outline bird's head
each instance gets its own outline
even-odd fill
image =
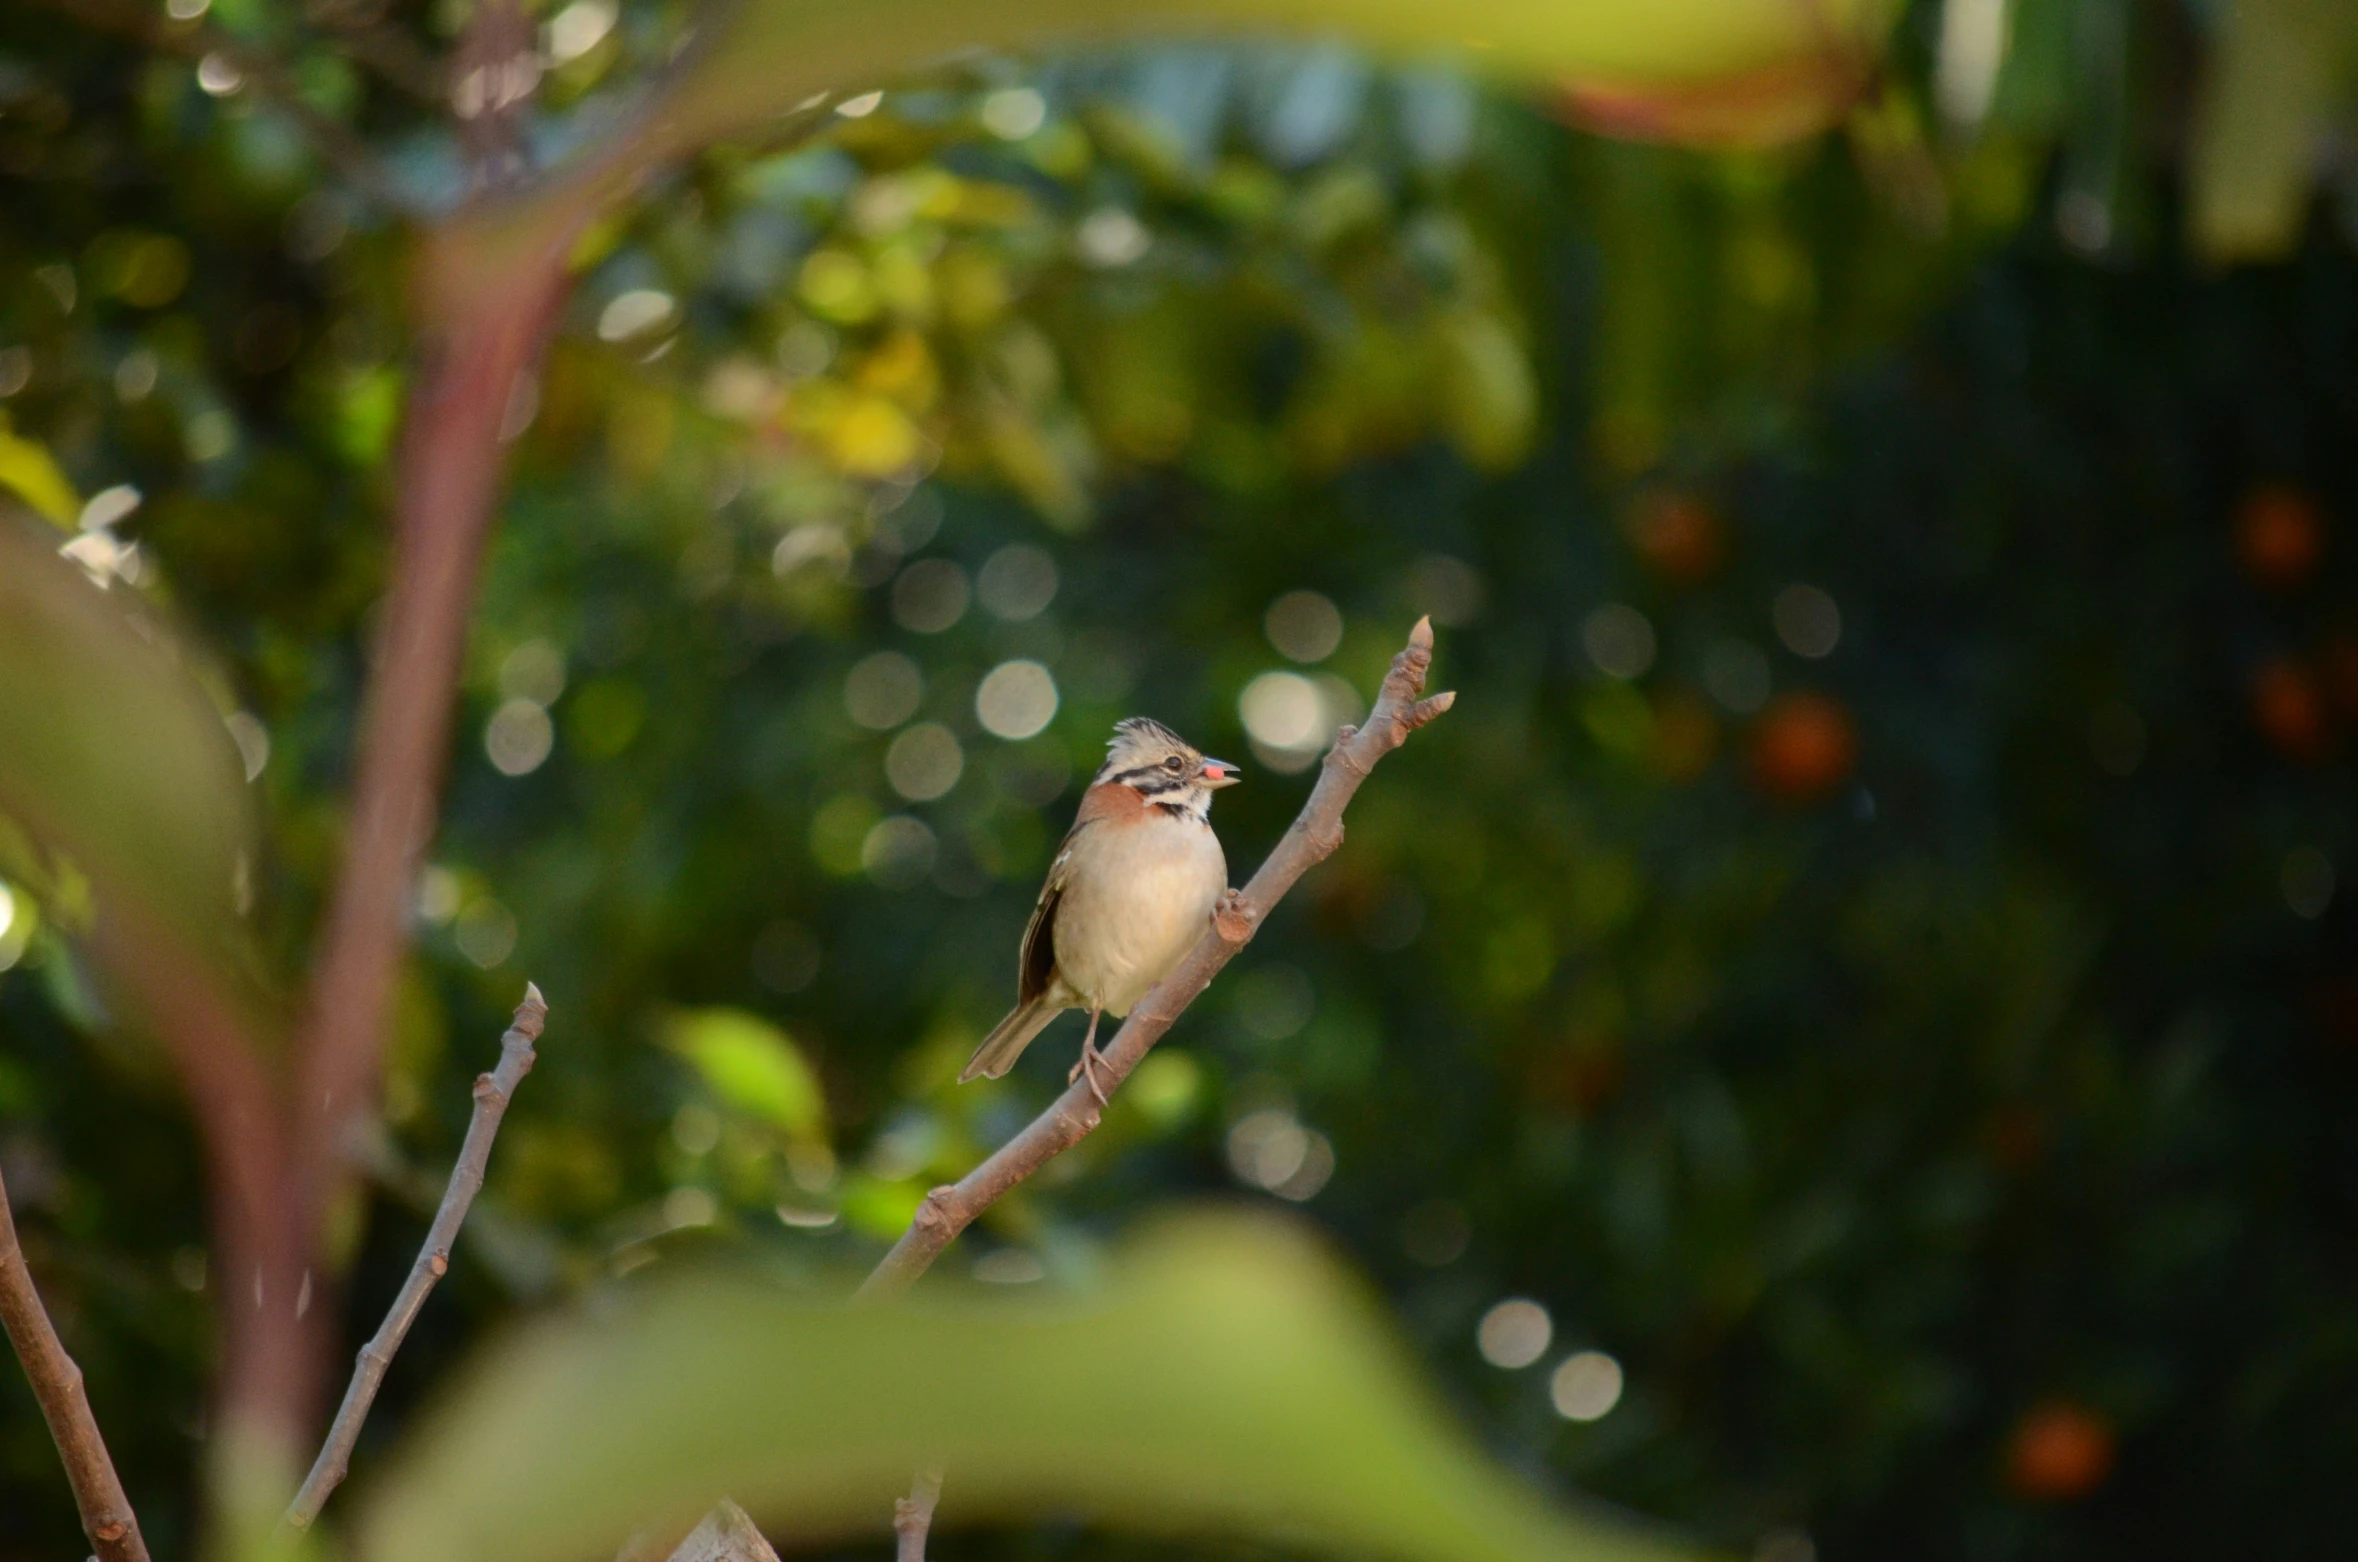
[[[1105,763],[1095,777],[1095,783],[1115,782],[1133,788],[1154,803],[1182,805],[1200,816],[1208,812],[1211,792],[1240,780],[1239,767],[1224,761],[1208,758],[1169,729],[1147,717],[1133,717],[1116,724]]]

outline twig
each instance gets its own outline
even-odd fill
[[[1103,1052],[1105,1089],[1109,1096],[1226,963],[1251,939],[1261,922],[1306,870],[1341,846],[1345,807],[1377,761],[1454,703],[1453,691],[1420,699],[1432,658],[1430,619],[1420,619],[1387,675],[1375,706],[1363,727],[1344,730],[1326,757],[1319,780],[1294,823],[1244,889],[1224,898],[1207,930],[1180,964],[1144,997]],[[1084,1075],[1026,1127],[956,1184],[934,1188],[922,1202],[909,1228],[856,1292],[857,1301],[887,1300],[904,1292],[966,1226],[1003,1194],[1097,1127],[1101,1110]]]
[[[941,1469],[929,1467],[917,1471],[909,1497],[896,1499],[893,1526],[896,1536],[896,1562],[925,1562],[927,1538],[944,1479]]]
[[[499,1063],[474,1083],[474,1111],[446,1190],[412,1270],[377,1333],[359,1352],[353,1377],[316,1460],[284,1519],[294,1530],[307,1529],[348,1470],[350,1455],[387,1369],[438,1280],[447,1270],[453,1243],[484,1178],[492,1144],[513,1093],[535,1062],[534,1043],[542,1032],[548,1007],[536,986],[530,983],[502,1040]]]
[[[40,1299],[19,1242],[4,1184],[0,1184],[0,1321],[21,1360],[69,1478],[85,1532],[100,1562],[147,1562],[148,1554],[133,1511],[87,1401],[82,1373],[63,1346]]]

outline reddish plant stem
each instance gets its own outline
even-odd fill
[[[364,714],[346,850],[295,1045],[294,1131],[286,1183],[301,1242],[308,1253],[327,1208],[350,1174],[341,1150],[349,1123],[373,1107],[395,977],[406,936],[406,902],[422,849],[431,835],[476,579],[505,461],[503,428],[526,385],[566,290],[561,246],[536,255],[511,257],[506,274],[479,281],[456,308],[424,313],[453,323],[427,343],[409,404],[399,465],[400,493],[393,571]],[[286,1390],[297,1425],[309,1420],[325,1364],[312,1350]]]
[[[1181,963],[1143,998],[1105,1049],[1099,1078],[1109,1096],[1225,964],[1249,941],[1264,918],[1306,870],[1341,846],[1343,812],[1374,764],[1420,727],[1452,706],[1454,692],[1419,699],[1431,663],[1432,629],[1428,618],[1417,623],[1404,650],[1395,657],[1374,709],[1363,726],[1341,732],[1301,813],[1244,889],[1224,898],[1209,927]],[[1101,1108],[1084,1075],[1033,1121],[957,1183],[931,1190],[908,1228],[855,1294],[858,1301],[888,1300],[905,1292],[959,1233],[998,1198],[1099,1125]]]
[[[41,1301],[20,1244],[4,1183],[0,1183],[0,1322],[21,1361],[68,1476],[86,1534],[99,1562],[147,1562],[148,1554],[133,1511],[90,1408],[81,1371],[65,1349]]]

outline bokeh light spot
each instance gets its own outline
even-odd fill
[[[677,311],[677,304],[671,295],[658,289],[631,289],[610,300],[600,312],[596,330],[602,340],[616,344],[642,336],[669,324]]]
[[[1298,590],[1282,594],[1268,608],[1263,625],[1271,645],[1290,660],[1302,663],[1316,663],[1331,655],[1341,643],[1345,620],[1332,600],[1316,591]]]
[[[1231,1167],[1240,1181],[1299,1203],[1315,1196],[1330,1179],[1336,1166],[1333,1148],[1325,1136],[1303,1126],[1286,1107],[1268,1107],[1240,1118],[1229,1130],[1226,1147]]]
[[[955,735],[939,723],[928,722],[912,726],[896,737],[886,754],[886,776],[896,792],[912,801],[930,801],[945,795],[957,784],[964,767],[963,749]]]
[[[500,705],[485,728],[485,751],[494,768],[513,778],[534,771],[548,758],[554,743],[554,727],[547,712],[541,705],[525,699],[509,699]]]
[[[1552,1338],[1552,1321],[1544,1307],[1528,1298],[1511,1298],[1497,1303],[1482,1316],[1476,1331],[1477,1347],[1485,1362],[1510,1370],[1528,1367],[1545,1354]]]
[[[1004,621],[1021,622],[1035,617],[1051,604],[1059,587],[1059,574],[1054,558],[1043,549],[1024,544],[1015,544],[999,549],[983,565],[977,576],[978,597],[985,609]]]
[[[1047,110],[1042,94],[1031,88],[1017,87],[994,91],[984,99],[979,116],[985,129],[998,138],[1010,141],[1019,141],[1035,133],[1045,121]]]
[[[1644,614],[1626,604],[1608,603],[1592,611],[1583,621],[1581,631],[1582,645],[1594,665],[1613,678],[1629,680],[1642,676],[1654,663],[1657,649],[1655,630]]]
[[[1812,585],[1796,583],[1779,593],[1772,604],[1772,621],[1780,641],[1794,654],[1809,659],[1824,658],[1836,648],[1843,630],[1839,608],[1830,594]]]
[[[479,968],[491,969],[503,964],[514,950],[518,936],[518,926],[512,913],[500,902],[490,899],[479,899],[466,907],[458,917],[454,938],[460,953]]]
[[[895,728],[914,715],[923,697],[924,679],[916,661],[896,651],[880,651],[861,659],[846,675],[843,698],[847,714],[859,726],[880,731]]]
[[[1271,963],[1246,972],[1236,985],[1235,1009],[1244,1028],[1263,1040],[1280,1041],[1299,1033],[1315,1012],[1315,992],[1307,975],[1291,964]]]
[[[1732,714],[1747,715],[1757,712],[1767,702],[1773,684],[1768,660],[1757,648],[1741,640],[1730,639],[1717,642],[1705,653],[1703,681],[1712,698]]]
[[[978,685],[975,701],[976,715],[983,728],[994,736],[1012,741],[1030,738],[1045,729],[1058,710],[1059,696],[1054,677],[1039,662],[1014,659],[995,668]]]
[[[564,653],[549,640],[537,638],[521,642],[503,660],[498,673],[498,688],[504,698],[525,700],[545,707],[555,702],[563,693],[567,677]]]
[[[893,582],[890,605],[895,622],[914,633],[931,634],[950,629],[964,616],[972,596],[966,571],[955,563],[944,559],[924,559],[910,565]]]
[[[1598,1350],[1583,1350],[1565,1359],[1555,1370],[1550,1379],[1550,1400],[1558,1414],[1572,1421],[1587,1422],[1598,1420],[1614,1408],[1623,1393],[1624,1375],[1621,1366],[1612,1356]]]
[[[863,838],[860,850],[861,866],[875,883],[886,889],[905,890],[924,882],[932,868],[938,851],[935,833],[922,821],[907,815],[893,815],[878,821]]]

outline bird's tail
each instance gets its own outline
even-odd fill
[[[1051,1003],[1046,994],[1019,1005],[1004,1018],[980,1044],[959,1077],[961,1084],[979,1077],[999,1078],[1008,1072],[1034,1037],[1067,1006]]]

